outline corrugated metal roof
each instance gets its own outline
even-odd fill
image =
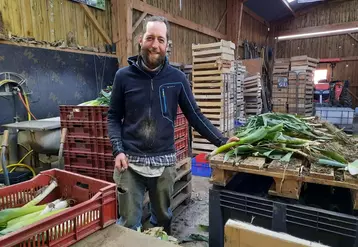
[[[282,0],[248,0],[243,4],[258,15],[265,19],[267,22],[275,21],[288,17],[292,16],[291,12],[283,2]],[[317,0],[317,2],[305,3],[300,3],[296,2],[299,0],[294,0],[293,2],[289,3],[291,7],[295,12],[300,10],[322,2],[321,0]]]

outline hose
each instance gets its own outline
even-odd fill
[[[15,81],[7,79],[5,79],[0,81],[0,87],[6,84],[7,83],[13,83],[17,85],[20,89],[19,96],[21,101],[25,107],[27,111],[28,119],[30,122],[31,120],[31,116],[36,120],[37,120],[31,112],[29,103],[28,98],[26,94],[20,85]],[[21,92],[22,93],[24,97],[22,98]]]
[[[25,102],[29,110],[27,113],[28,117],[28,121],[31,121],[31,113],[30,115],[31,112],[29,103],[28,98],[26,94],[26,93],[23,92],[23,97],[24,95]]]
[[[32,113],[29,108],[26,104],[24,99],[21,94],[20,92],[18,95],[21,101],[25,107],[29,115],[30,113],[32,117],[36,120],[38,119],[32,114]]]
[[[6,154],[6,149],[8,145],[9,130],[5,130],[3,136],[3,138],[1,148],[1,165],[4,172],[4,178],[6,187],[7,186],[11,185],[10,184],[8,173],[7,165]]]
[[[36,173],[32,167],[28,165],[22,163],[26,158],[29,155],[34,151],[32,150],[29,151],[22,157],[18,163],[14,164],[6,165],[7,168],[14,168],[10,170],[10,173],[14,171],[17,167],[21,167],[26,168],[31,171],[33,176],[36,176]],[[4,171],[3,170],[3,168],[0,168],[0,172]],[[5,163],[6,161],[6,155],[5,157]]]
[[[17,164],[13,164],[7,165],[7,168],[11,168],[13,167],[13,169],[11,171],[11,172],[17,168],[15,167],[21,167],[26,168],[31,171],[31,172],[34,178],[36,176],[36,172],[35,171],[32,167],[25,164],[19,163],[15,163]],[[0,168],[0,172],[4,171],[2,170],[4,169]]]

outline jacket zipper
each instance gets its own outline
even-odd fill
[[[151,118],[151,112],[152,106],[153,94],[154,90],[153,83],[153,79],[151,79],[151,86],[150,95],[150,99],[149,114],[149,118]]]
[[[162,92],[163,99],[164,109],[164,113],[167,113],[167,106],[165,92],[163,87]]]

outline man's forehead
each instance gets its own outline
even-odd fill
[[[166,23],[160,22],[149,22],[147,23],[146,32],[148,34],[153,34],[166,36],[167,28],[165,24]]]

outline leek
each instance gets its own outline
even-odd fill
[[[36,216],[37,217],[32,217],[22,221],[16,223],[0,231],[0,235],[5,235],[12,232],[16,231],[22,228],[37,222],[48,217],[49,217],[62,211],[66,209],[58,209],[45,214]]]
[[[34,212],[38,212],[42,210],[47,206],[45,205],[41,205],[39,206],[33,206],[23,207],[11,208],[5,209],[0,211],[0,226],[4,227],[5,225],[6,227],[7,222],[11,220],[25,215],[30,214]]]
[[[32,200],[23,206],[24,207],[28,207],[36,205],[39,203],[55,189],[58,185],[56,181],[57,180],[52,180],[52,181],[48,187],[40,194],[37,196]]]

